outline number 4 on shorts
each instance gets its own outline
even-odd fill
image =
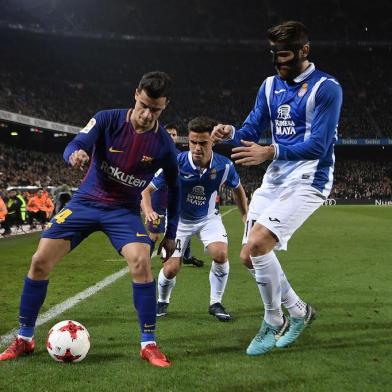
[[[61,210],[57,215],[56,214],[54,218],[56,222],[56,223],[60,224],[65,222],[66,218],[70,216],[72,213],[73,212],[69,209],[64,209],[66,210]]]

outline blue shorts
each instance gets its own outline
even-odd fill
[[[156,220],[152,222],[147,222],[147,230],[151,233],[155,233],[159,234],[160,233],[164,233],[166,229],[166,211],[162,212],[162,211],[157,213],[159,213],[159,218]]]
[[[80,199],[74,200],[72,199],[63,209],[51,219],[48,229],[42,233],[42,238],[49,238],[53,239],[68,238],[71,240],[71,250],[75,247],[92,233],[96,231],[103,231],[109,238],[115,249],[119,252],[127,243],[144,243],[151,244],[145,228],[143,224],[139,213],[124,207],[118,206],[110,206],[94,201]]]

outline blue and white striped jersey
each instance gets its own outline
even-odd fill
[[[181,200],[181,209],[180,216],[182,220],[195,222],[203,219],[215,213],[216,199],[220,187],[224,184],[229,187],[236,188],[240,185],[240,179],[236,171],[232,162],[227,158],[217,153],[213,153],[211,158],[210,167],[203,169],[195,166],[192,159],[192,153],[190,151],[180,153],[177,158],[180,174]],[[156,190],[167,184],[162,170],[158,175],[156,175],[150,183]]]
[[[307,69],[290,83],[281,79],[278,75],[269,77],[265,80],[259,90],[254,107],[240,129],[234,131],[230,143],[241,146],[241,139],[251,141],[258,142],[267,128],[271,127],[273,143],[276,149],[276,154],[273,161],[269,166],[263,180],[263,187],[290,186],[299,183],[310,184],[328,197],[332,187],[334,164],[334,145],[337,140],[337,129],[342,101],[342,91],[341,87],[335,78],[316,69],[312,62]]]

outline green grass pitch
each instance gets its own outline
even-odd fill
[[[202,268],[184,267],[178,277],[167,319],[158,319],[158,343],[173,362],[170,369],[155,368],[138,358],[139,338],[138,325],[133,307],[130,279],[127,275],[36,330],[37,349],[34,355],[13,361],[0,363],[0,391],[154,391],[384,391],[390,388],[392,369],[392,299],[391,292],[392,270],[392,208],[369,206],[330,206],[319,209],[292,238],[287,252],[279,252],[278,257],[295,290],[318,310],[318,318],[291,348],[273,351],[263,357],[247,357],[244,350],[259,328],[263,311],[257,288],[249,273],[241,266],[238,258],[242,236],[242,225],[238,212],[234,211],[223,217],[229,236],[229,248],[231,268],[224,304],[234,317],[231,323],[220,323],[207,313],[209,294],[208,276],[210,261]],[[96,233],[64,259],[52,273],[44,311],[126,266],[101,233]],[[27,235],[0,240],[0,335],[4,335],[17,326],[19,299],[23,279],[38,241],[38,235]],[[79,364],[56,363],[48,355],[44,344],[47,331],[57,322],[68,318],[82,322],[90,332],[92,344],[88,357]],[[207,259],[198,243],[194,241],[193,250],[196,256]],[[156,277],[161,263],[156,257],[153,261],[154,273]]]

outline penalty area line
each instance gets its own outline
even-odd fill
[[[38,327],[55,318],[64,312],[92,296],[119,279],[128,273],[128,267],[125,267],[117,272],[104,278],[104,279],[71,297],[59,304],[51,308],[37,318],[36,327]],[[0,347],[7,346],[14,339],[18,332],[19,328],[15,328],[5,334],[0,336]],[[223,217],[237,208],[233,208],[222,214]],[[157,255],[155,250],[152,257],[156,257]],[[117,260],[123,260],[122,258]]]

